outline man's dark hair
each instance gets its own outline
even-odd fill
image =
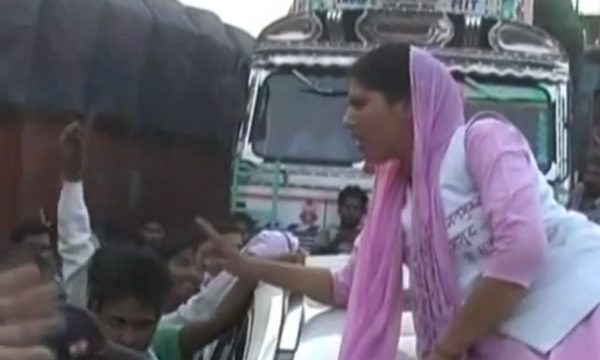
[[[111,244],[103,246],[92,259],[88,273],[88,289],[89,305],[92,310],[99,311],[106,303],[132,298],[141,304],[153,310],[158,318],[166,304],[171,285],[169,274],[166,265],[156,253],[150,249],[132,245],[115,245]]]
[[[196,250],[200,244],[206,240],[199,235],[196,229],[185,227],[176,231],[169,232],[166,238],[159,250],[159,254],[163,260],[167,262],[178,256],[180,254],[185,250],[190,248]]]
[[[146,225],[151,223],[155,223],[163,225],[163,222],[159,220],[159,216],[152,216],[148,214],[144,214],[146,215],[142,215],[137,218],[137,225],[138,227],[142,227]]]
[[[410,60],[410,46],[405,44],[385,44],[367,53],[358,59],[353,65],[350,70],[350,78],[356,81],[362,86],[370,90],[379,92],[383,94],[387,101],[391,104],[403,101],[410,101],[411,95]]]
[[[346,199],[350,198],[354,198],[359,199],[364,209],[366,209],[368,202],[368,196],[366,192],[357,186],[347,186],[339,193],[338,198],[338,206],[341,206]]]
[[[256,226],[256,222],[250,215],[245,212],[234,212],[233,217],[234,221],[238,223],[244,223],[248,229],[251,233],[253,232]]]
[[[11,231],[10,238],[13,243],[18,244],[22,243],[26,237],[30,236],[41,235],[49,235],[52,240],[53,236],[53,232],[51,228],[47,225],[38,220],[27,219],[21,222]]]

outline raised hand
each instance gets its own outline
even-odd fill
[[[81,179],[83,168],[83,130],[80,124],[75,122],[67,126],[63,131],[60,137],[60,143],[63,166],[63,174],[66,180],[71,181],[78,181]]]
[[[237,276],[243,275],[244,269],[244,262],[245,258],[240,252],[238,246],[241,238],[241,234],[221,234],[208,221],[201,217],[196,217],[195,222],[201,232],[203,232],[208,239],[209,243],[203,250],[202,258],[205,268],[222,268]]]

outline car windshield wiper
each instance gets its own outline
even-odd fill
[[[303,83],[308,86],[308,89],[302,89],[302,91],[319,94],[319,95],[339,97],[344,97],[348,95],[348,91],[346,89],[342,90],[330,88],[325,88],[316,82],[310,79],[299,71],[295,69],[291,71],[295,77]]]

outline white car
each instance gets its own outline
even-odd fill
[[[230,340],[229,351],[222,352],[211,359],[262,360],[337,360],[342,336],[345,314],[344,309],[334,309],[297,294],[293,294],[272,286],[261,284],[255,292],[255,298],[244,327],[239,329],[236,340]],[[399,356],[403,359],[416,360],[416,340],[411,313],[405,312],[402,319],[402,334],[399,343]],[[334,268],[342,267],[349,258],[346,256],[321,256],[307,258],[307,265]]]

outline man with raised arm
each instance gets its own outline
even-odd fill
[[[170,290],[168,285],[153,290],[139,285],[152,279],[143,274],[151,271],[136,272],[136,261],[159,274],[163,271],[167,261],[163,257],[161,267],[153,259],[153,247],[137,246],[127,249],[101,249],[99,241],[92,234],[89,215],[84,200],[82,179],[82,129],[78,124],[72,124],[67,127],[61,137],[64,181],[58,208],[59,228],[59,251],[63,259],[62,271],[70,304],[94,310],[109,340],[134,350],[145,352],[152,345],[155,354],[149,358],[163,360],[177,360],[197,351],[214,340],[233,324],[251,298],[255,285],[255,281],[239,280],[224,272],[218,273],[207,289],[193,297],[174,312],[160,319],[166,304],[160,293]],[[283,233],[264,233],[247,244],[247,252],[257,255],[275,256],[297,250],[297,242]],[[109,298],[111,306],[103,306]],[[138,322],[149,326],[137,326]]]
[[[82,146],[83,130],[77,122],[66,127],[60,138],[60,142],[62,158],[62,167],[63,183],[58,205],[58,248],[62,263],[62,274],[63,284],[69,303],[81,307],[87,307],[87,267],[92,257],[99,247],[99,240],[93,236],[88,211],[85,202],[82,178],[83,168],[83,159]]]

